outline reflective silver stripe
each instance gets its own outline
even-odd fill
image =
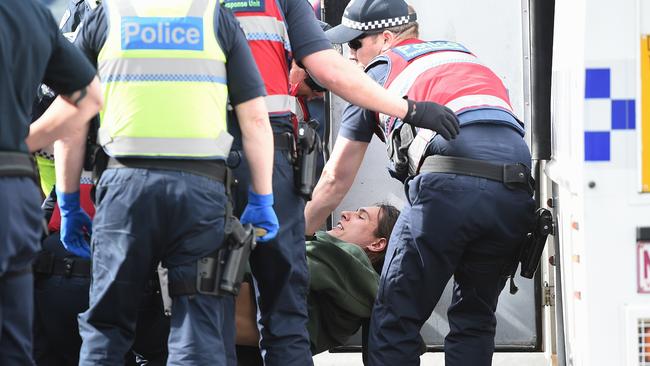
[[[190,17],[203,17],[209,2],[208,0],[194,0],[190,6],[188,10],[187,16]]]
[[[298,115],[297,110],[297,102],[294,96],[286,95],[269,95],[264,97],[267,107],[269,113],[290,112]]]
[[[190,6],[186,15],[188,17],[203,17],[206,9],[209,2],[208,0],[194,0]],[[138,16],[137,12],[133,6],[131,0],[114,0],[117,6],[118,13],[122,16],[131,16],[136,17]]]
[[[414,85],[416,79],[425,72],[433,68],[443,65],[453,63],[471,63],[480,65],[484,65],[480,60],[473,55],[460,52],[441,52],[429,54],[414,61],[405,68],[393,81],[387,90],[401,97],[407,94],[408,90]],[[464,96],[445,105],[456,112],[463,108],[471,106],[472,105],[462,105],[463,101],[469,101],[470,95],[466,100]],[[484,101],[473,105],[492,105],[504,108],[512,112],[511,108],[507,102],[497,97],[493,97],[494,104],[486,104]],[[384,127],[390,117],[380,113],[380,121]],[[482,98],[483,101],[488,99]]]
[[[100,78],[104,78],[110,75],[131,75],[154,74],[168,74],[191,75],[202,76],[206,75],[218,77],[225,79],[227,74],[225,63],[217,60],[203,59],[164,58],[129,58],[125,59],[109,59],[100,62],[98,67]]]
[[[407,155],[409,164],[409,174],[413,175],[417,174],[417,169],[419,168],[420,162],[428,145],[429,141],[435,136],[435,132],[423,128],[419,128],[417,133],[414,139],[408,149]]]
[[[289,51],[291,50],[288,33],[285,23],[270,16],[239,16],[237,18],[249,41],[260,40],[269,40],[283,43],[286,50]]]
[[[221,157],[228,156],[233,139],[231,135],[224,131],[215,139],[203,138],[171,138],[149,137],[131,137],[121,136],[111,137],[107,131],[100,127],[98,135],[100,143],[106,150],[109,155],[114,156],[147,156],[152,155],[167,156],[190,157]]]
[[[412,62],[395,78],[388,89],[396,93],[401,96],[406,95],[407,92],[415,82],[418,77],[430,69],[443,65],[453,63],[472,63],[480,65],[484,64],[473,55],[461,52],[436,52],[420,58]]]
[[[511,106],[507,102],[500,98],[492,95],[468,95],[462,96],[446,103],[445,105],[449,108],[455,112],[461,111],[462,109],[470,107],[489,106],[496,106],[507,110],[508,111],[513,112]]]

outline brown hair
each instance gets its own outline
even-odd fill
[[[386,203],[379,203],[375,205],[380,207],[378,225],[373,235],[378,238],[385,238],[387,243],[383,251],[379,252],[372,252],[365,250],[370,260],[372,265],[376,272],[381,273],[384,261],[387,246],[392,233],[392,231],[399,216],[400,212],[396,207]]]

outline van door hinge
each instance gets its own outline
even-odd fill
[[[553,306],[555,305],[555,301],[554,286],[550,286],[546,281],[544,285],[543,296],[543,306]]]

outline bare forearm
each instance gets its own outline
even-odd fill
[[[243,103],[235,107],[242,134],[244,149],[251,173],[252,187],[255,193],[260,194],[268,194],[272,192],[273,152],[274,152],[273,139],[273,135],[268,116],[268,113],[263,98],[260,97]]]
[[[312,199],[305,208],[306,234],[313,234],[324,222],[329,214],[338,206],[349,190],[353,183],[363,159],[368,146],[368,142],[355,141],[339,136],[337,139],[331,156],[324,168],[321,176],[312,196]]]
[[[349,102],[363,108],[401,118],[406,115],[408,108],[407,102],[399,96],[390,93],[369,77],[352,62],[345,59],[334,50],[325,50],[305,57],[303,62],[312,75],[333,92]]]
[[[272,192],[273,153],[274,155],[273,142],[273,136],[268,122],[256,121],[255,124],[258,128],[256,133],[243,137],[244,146],[244,150],[251,172],[252,189],[259,194],[268,194]]]
[[[311,235],[322,226],[329,215],[340,203],[352,184],[346,186],[343,182],[339,181],[326,170],[324,170],[313,192],[311,201],[308,202],[305,208],[305,220],[306,224],[305,233]]]
[[[86,138],[88,130],[88,125],[86,124],[73,131],[69,131],[66,137],[56,141],[54,145],[56,185],[58,191],[66,193],[71,193],[79,191],[79,183],[85,155]]]

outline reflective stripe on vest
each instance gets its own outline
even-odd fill
[[[405,96],[415,84],[417,79],[426,72],[440,66],[459,63],[466,64],[475,64],[485,67],[474,55],[462,52],[435,52],[416,59],[408,64],[387,86],[387,90],[400,96]],[[514,115],[514,113],[508,101],[496,96],[490,95],[470,95],[472,94],[458,97],[449,101],[437,100],[433,101],[445,105],[457,114],[468,108],[485,107],[497,107],[505,110]],[[383,127],[387,126],[387,122],[391,117],[380,113],[380,121]]]
[[[269,95],[264,97],[266,104],[268,110],[270,114],[277,113],[292,113],[297,115],[297,102],[295,97],[288,95]]]
[[[281,43],[286,52],[291,52],[291,48],[288,35],[288,31],[284,22],[269,16],[238,16],[238,19],[248,41],[269,41]]]
[[[475,56],[460,45],[452,42],[450,48],[440,47],[438,43],[430,49],[439,48],[433,51],[417,53],[419,42],[406,44],[402,50],[412,46],[416,51],[415,57],[406,59],[398,52],[390,50],[375,61],[387,60],[389,64],[389,72],[385,86],[387,90],[401,97],[408,96],[412,99],[432,101],[446,106],[457,114],[471,109],[484,108],[495,108],[506,112],[515,117],[507,95],[507,91],[501,80]],[[431,131],[417,127],[413,141],[402,141],[408,145],[407,155],[410,175],[416,174],[429,142],[436,135]],[[384,133],[388,142],[392,141],[391,134],[402,126],[402,122],[384,114],[379,114],[379,126]],[[373,66],[372,61],[369,67]]]
[[[231,7],[245,34],[265,84],[268,95],[265,99],[269,113],[273,115],[288,115],[296,110],[294,97],[289,95],[289,82],[288,77],[291,53],[291,47],[286,23],[282,12],[276,0],[267,0],[261,4],[265,7],[248,7],[240,8],[238,2],[230,6],[226,3],[226,7]],[[268,55],[278,56],[279,59],[270,60]]]
[[[102,112],[98,140],[109,155],[118,157],[133,156],[143,157],[222,158],[228,155],[233,138],[226,132],[226,106],[228,94],[225,55],[217,41],[214,31],[215,11],[220,11],[216,0],[197,0],[186,2],[159,0],[151,5],[125,0],[108,0],[104,2],[109,18],[109,29],[106,41],[98,57],[98,69],[104,93],[105,106]]]

